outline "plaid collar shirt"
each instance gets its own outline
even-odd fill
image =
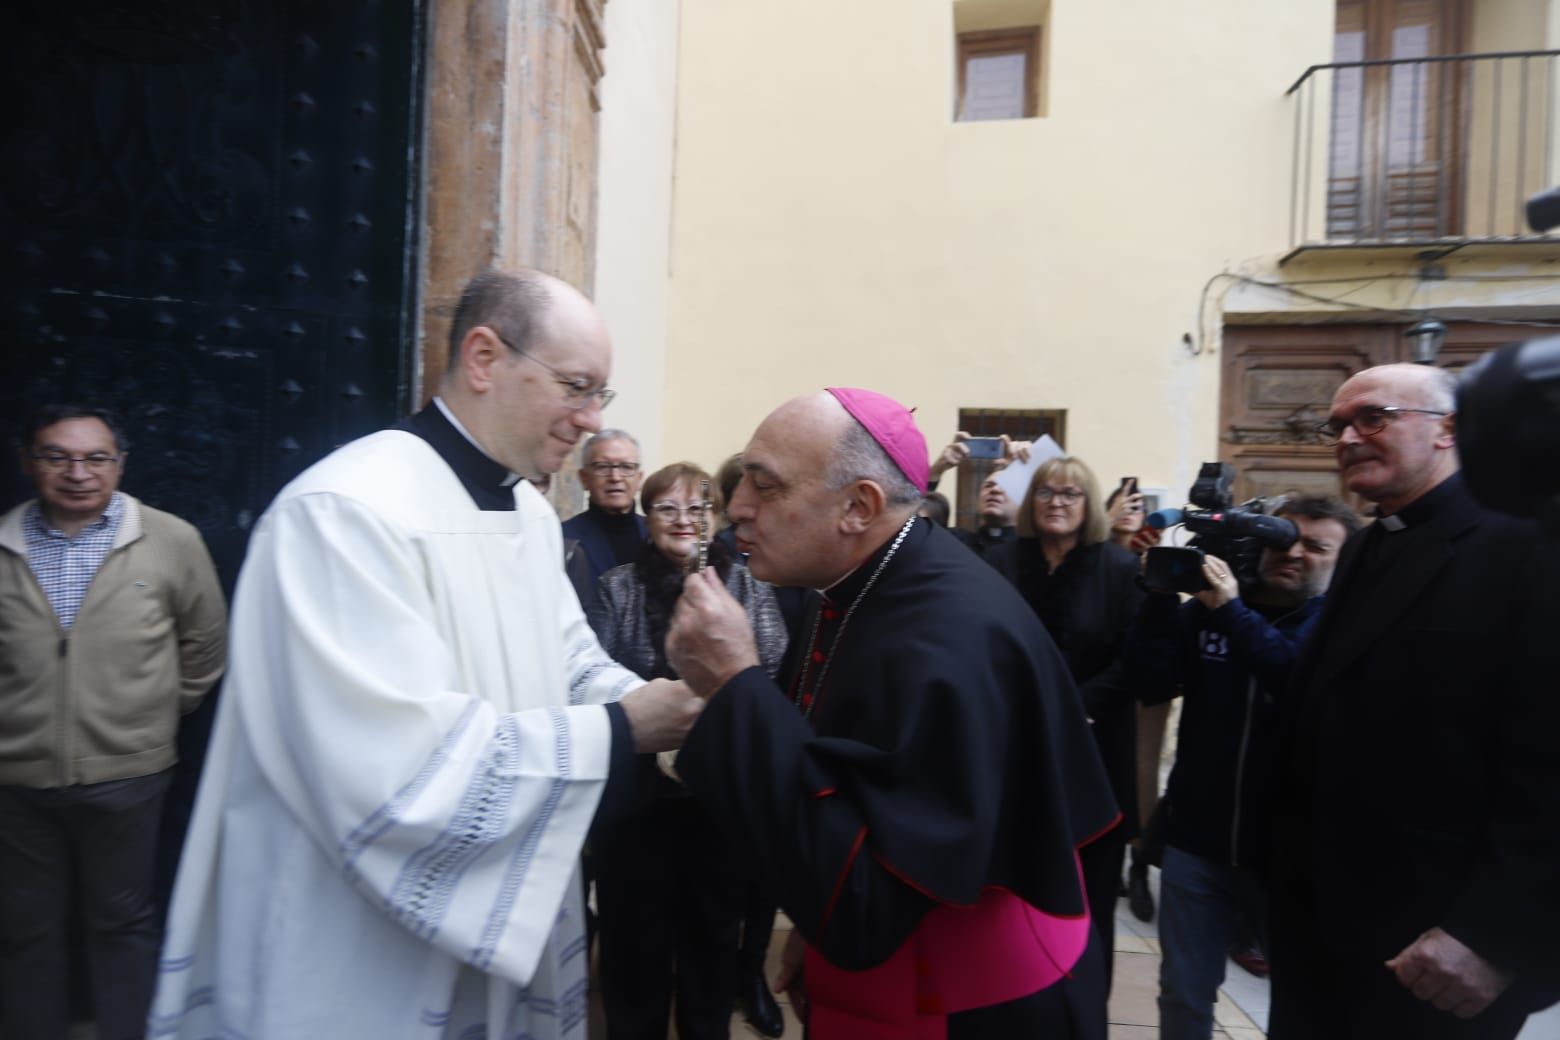
[[[94,575],[111,551],[125,511],[124,494],[115,491],[102,516],[72,538],[49,526],[36,502],[29,508],[24,519],[24,531],[28,562],[63,628],[72,627]]]

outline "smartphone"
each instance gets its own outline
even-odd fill
[[[1134,476],[1122,477],[1119,492],[1120,496],[1129,496],[1137,493],[1139,488],[1138,478]]]
[[[972,437],[963,442],[969,450],[969,457],[973,459],[989,459],[994,460],[1003,458],[1005,454],[1003,440],[999,437]]]

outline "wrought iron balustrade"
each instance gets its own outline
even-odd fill
[[[1560,183],[1560,51],[1548,50],[1331,63],[1312,66],[1286,91],[1293,108],[1293,146],[1290,227],[1290,247],[1471,242],[1543,241],[1525,223],[1522,206],[1528,197]]]

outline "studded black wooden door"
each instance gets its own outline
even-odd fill
[[[14,423],[34,403],[71,400],[106,405],[123,414],[133,443],[124,488],[198,525],[230,586],[253,522],[282,484],[336,445],[393,421],[407,403],[416,274],[415,212],[422,13],[420,0],[12,0],[0,15],[7,114],[0,121],[0,299],[0,409]],[[7,505],[28,494],[14,465],[5,466]]]

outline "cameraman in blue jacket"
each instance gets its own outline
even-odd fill
[[[1166,1040],[1207,1040],[1213,1029],[1213,1007],[1225,975],[1226,954],[1243,922],[1265,940],[1266,894],[1263,880],[1270,837],[1267,826],[1276,753],[1277,703],[1299,649],[1316,620],[1342,544],[1361,524],[1351,508],[1331,497],[1302,496],[1287,499],[1274,512],[1296,524],[1300,536],[1288,550],[1262,549],[1255,582],[1242,588],[1228,563],[1211,554],[1204,559],[1203,576],[1210,587],[1182,604],[1174,593],[1152,592],[1144,601],[1129,640],[1126,659],[1127,674],[1145,705],[1183,696],[1176,760],[1165,798],[1165,848],[1161,876],[1160,931],[1161,948],[1160,1036]]]

